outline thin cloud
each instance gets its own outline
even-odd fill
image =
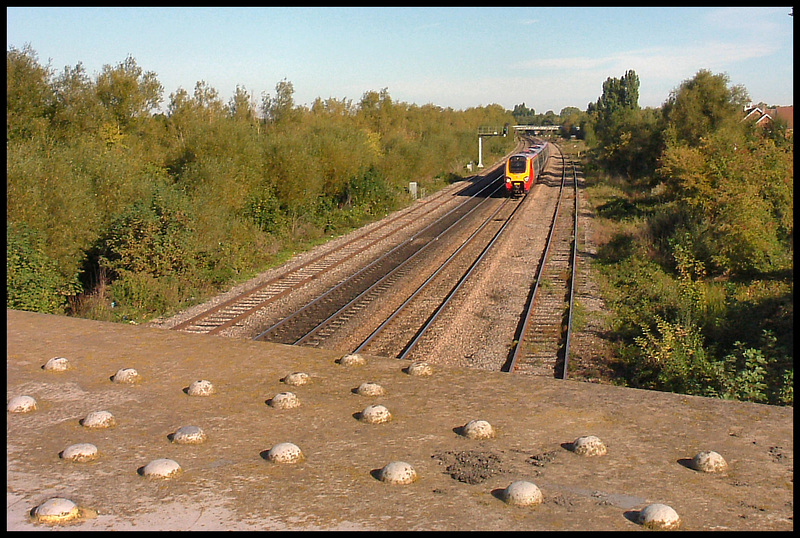
[[[587,73],[602,71],[626,71],[630,69],[646,72],[652,77],[663,78],[673,78],[691,68],[723,69],[738,62],[766,57],[776,52],[779,48],[765,43],[758,43],[746,45],[739,43],[714,42],[692,47],[682,47],[677,55],[675,49],[665,47],[623,52],[601,57],[572,57],[537,59],[520,62],[511,67],[518,73],[522,70],[548,70],[565,72],[580,71]]]

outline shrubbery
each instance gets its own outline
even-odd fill
[[[40,65],[35,52],[28,46],[21,50],[9,47],[7,60],[7,307],[112,320],[143,321],[180,310],[286,259],[287,254],[374,220],[409,202],[407,183],[415,180],[428,194],[441,187],[447,174],[463,177],[477,150],[476,129],[482,125],[501,125],[513,121],[510,113],[496,105],[459,111],[428,105],[422,107],[392,101],[387,90],[365,92],[360,102],[318,98],[311,108],[294,105],[292,82],[279,81],[274,95],[264,95],[260,107],[241,86],[225,104],[216,90],[200,80],[191,93],[181,88],[170,94],[164,114],[157,109],[163,90],[154,73],[142,69],[131,56],[90,79],[80,63],[59,73]],[[484,158],[488,161],[506,153],[514,143],[512,137],[491,139],[484,144]]]
[[[619,177],[618,172],[631,170],[617,152],[613,158],[606,152],[618,147],[611,139],[601,143],[594,156],[596,163],[610,168],[613,178],[595,179],[607,184],[597,212],[614,232],[598,253],[608,301],[615,314],[618,382],[637,387],[774,404],[793,404],[793,358],[793,260],[793,146],[790,138],[741,121],[742,88],[725,89],[725,78],[702,71],[673,94],[663,111],[662,132],[652,137],[662,141],[657,167]],[[634,118],[631,123],[613,122],[617,133],[640,126],[633,109],[625,116]],[[705,99],[714,106],[697,107]]]

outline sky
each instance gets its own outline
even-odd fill
[[[463,110],[497,103],[509,110],[522,103],[540,113],[574,107],[583,110],[602,95],[602,84],[609,78],[621,78],[630,69],[640,78],[639,106],[660,107],[679,86],[703,69],[728,76],[729,85],[744,85],[752,101],[781,106],[793,105],[793,16],[791,7],[615,7],[583,7],[556,8],[420,7],[213,7],[207,8],[147,7],[109,8],[7,7],[7,50],[31,45],[42,65],[49,65],[57,74],[80,63],[91,77],[132,57],[143,70],[154,72],[164,88],[162,110],[180,87],[191,94],[200,80],[216,90],[226,104],[241,86],[260,104],[263,94],[276,95],[276,85],[284,79],[293,85],[295,104],[309,106],[318,98],[359,102],[365,92],[386,90],[393,101]]]

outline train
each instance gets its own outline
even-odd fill
[[[527,194],[540,176],[550,155],[550,145],[547,141],[530,146],[518,153],[511,155],[506,162],[504,179],[506,192],[509,196],[515,197]]]

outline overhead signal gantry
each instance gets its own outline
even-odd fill
[[[507,136],[510,126],[514,129],[515,133],[522,131],[534,134],[545,132],[556,132],[562,127],[558,125],[544,125],[540,126],[532,125],[516,125],[512,126],[505,124],[502,128],[486,126],[480,126],[477,131],[478,139],[478,146],[479,154],[477,168],[484,168],[482,160],[482,141],[484,137],[497,136]]]

